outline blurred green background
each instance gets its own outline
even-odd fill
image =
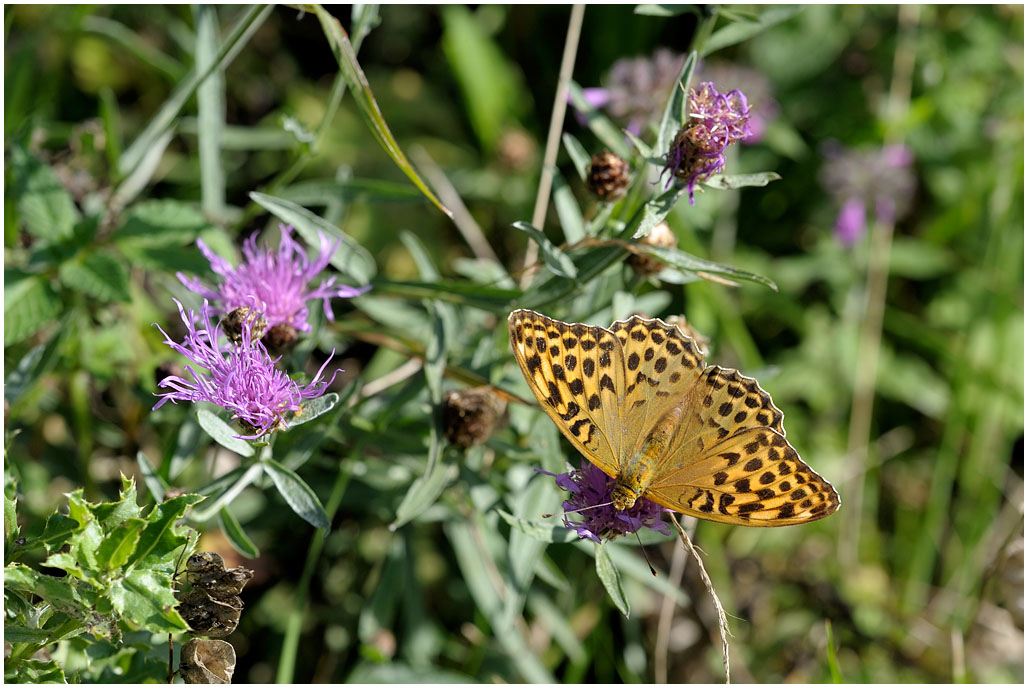
[[[698,523],[695,538],[730,618],[733,679],[758,682],[1020,682],[1023,676],[1023,247],[1023,7],[924,6],[903,16],[896,6],[811,6],[709,57],[708,64],[754,69],[777,105],[762,142],[736,148],[726,172],[777,171],[783,179],[761,188],[701,193],[695,207],[682,201],[668,218],[683,250],[768,276],[780,289],[697,282],[684,285],[623,281],[654,317],[682,314],[712,343],[710,361],[756,375],[784,412],[792,445],[842,493],[841,513],[811,526],[766,530]],[[550,544],[524,592],[525,609],[506,619],[488,608],[490,577],[473,566],[479,552],[507,552],[511,530],[492,507],[518,502],[541,452],[525,439],[543,414],[512,403],[509,424],[481,449],[445,453],[452,472],[440,502],[416,520],[390,532],[399,502],[423,469],[431,419],[425,382],[417,375],[360,401],[298,473],[339,509],[323,544],[277,495],[250,487],[232,505],[260,552],[234,643],[239,659],[236,681],[598,681],[720,681],[721,656],[714,613],[693,564],[677,562],[675,540],[646,547],[655,568],[682,578],[664,590],[650,582],[636,546],[619,549],[632,614],[626,620],[610,603],[593,570],[592,549]],[[315,17],[281,6],[271,12],[224,72],[223,203],[203,207],[200,225],[229,248],[255,229],[275,226],[246,195],[261,190],[315,209],[372,253],[383,281],[428,281],[401,232],[414,233],[444,283],[490,283],[455,224],[427,202],[372,138],[349,93],[330,111],[337,65]],[[527,238],[510,225],[532,214],[569,15],[568,6],[390,7],[357,53],[385,120],[406,154],[438,193],[433,170],[449,179],[502,265],[518,278]],[[195,61],[196,14],[189,6],[38,6],[5,6],[5,281],[31,265],[32,240],[20,225],[10,148],[16,144],[48,163],[85,214],[114,206],[119,186],[118,157],[159,110]],[[116,494],[119,472],[139,476],[136,451],[167,458],[187,409],[151,416],[154,367],[169,357],[150,323],[174,323],[171,296],[181,294],[171,270],[135,265],[127,301],[85,306],[61,321],[53,312],[18,338],[5,337],[5,371],[11,372],[31,346],[65,333],[55,365],[8,409],[6,464],[20,480],[22,521],[37,524],[78,485],[93,499]],[[821,183],[827,147],[880,148],[885,140],[903,142],[913,154],[914,192],[891,234],[885,292],[874,293],[874,241],[867,234],[848,247],[833,234],[839,200]],[[342,352],[345,382],[367,385],[401,366],[427,341],[428,320],[417,296],[384,284],[362,301],[336,304],[337,323],[318,330],[318,350]],[[666,49],[684,53],[698,24],[698,15],[642,16],[629,7],[587,7],[573,77],[581,86],[600,86],[615,61]],[[448,351],[448,363],[520,395],[526,393],[507,350],[502,314],[459,303],[465,326]],[[188,100],[140,197],[200,204],[202,189],[196,101]],[[194,490],[227,459],[196,448],[195,460],[173,484]],[[557,165],[587,215],[595,207],[563,150]],[[173,256],[180,270],[203,274],[206,264],[185,240]],[[602,147],[570,109],[564,124],[593,154]],[[908,63],[910,101],[892,112],[890,90]],[[201,545],[231,556],[231,546],[211,523]],[[223,37],[243,8],[219,7],[215,12]],[[600,311],[576,312],[561,304],[547,314],[576,321]],[[552,203],[545,230],[560,244],[559,218]],[[861,368],[871,345],[877,355],[877,373]],[[346,29],[352,28],[350,7],[332,7]],[[561,455],[577,465],[573,450],[550,435]],[[309,145],[327,111],[333,113],[315,147]],[[869,302],[883,317],[866,326]],[[470,381],[450,371],[448,389]]]

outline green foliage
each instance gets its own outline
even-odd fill
[[[701,522],[693,534],[730,619],[734,677],[755,682],[1012,682],[1021,676],[1020,620],[1006,586],[1021,524],[1024,316],[1022,19],[1016,9],[972,6],[588,7],[569,89],[570,105],[557,160],[542,160],[570,10],[539,6],[425,9],[362,5],[343,18],[337,8],[31,7],[7,8],[5,103],[5,354],[6,380],[5,601],[8,681],[149,682],[166,678],[168,633],[183,630],[169,595],[186,523],[228,557],[234,548],[258,574],[244,593],[236,681],[645,682],[665,666],[668,681],[719,681],[721,660],[707,594],[690,560],[676,581],[679,541],[656,533],[640,534],[656,578],[630,538],[596,547],[562,525],[562,491],[535,467],[558,474],[580,460],[532,399],[511,356],[503,323],[513,308],[535,308],[562,320],[606,324],[634,313],[684,317],[709,343],[709,361],[756,376],[785,412],[789,437],[803,458],[840,488],[844,512],[817,524],[783,529],[742,529]],[[322,278],[374,288],[356,299],[309,304],[311,329],[278,364],[292,375],[342,368],[329,393],[283,419],[286,429],[252,441],[222,410],[179,403],[153,412],[156,366],[183,365],[152,324],[180,338],[172,297],[198,309],[177,272],[217,284],[197,238],[236,265],[239,245],[256,230],[273,245],[281,221],[312,251],[322,233],[342,243]],[[726,61],[759,69],[775,102],[761,142],[731,149],[727,167],[686,202],[683,186],[657,177],[669,143],[683,125],[689,86]],[[878,260],[867,234],[849,248],[832,236],[839,203],[821,181],[822,153],[832,140],[851,148],[901,141],[912,151],[918,186],[910,211],[893,228],[882,295],[869,289],[869,267]],[[690,51],[677,80],[658,96],[655,114],[631,135],[628,117],[586,104],[586,95],[618,59],[651,54],[659,45]],[[488,383],[507,401],[503,421],[483,444],[462,450],[446,440],[446,393]],[[591,156],[607,148],[630,160],[633,184],[618,203],[596,203],[583,184]],[[882,305],[875,374],[859,368],[868,303]],[[550,211],[531,226],[542,162],[555,176]],[[662,260],[668,266],[655,277],[638,277],[625,262],[632,253]],[[911,63],[911,103],[893,102],[893,72]],[[661,221],[678,237],[675,249],[645,243]],[[870,432],[849,436],[864,411]],[[854,401],[861,384],[871,389],[867,407]],[[541,260],[524,265],[531,244]]]
[[[33,654],[50,644],[84,635],[119,643],[124,633],[139,629],[151,632],[182,632],[188,627],[176,610],[174,578],[176,562],[181,559],[188,542],[185,528],[173,524],[203,497],[183,494],[144,511],[138,506],[135,483],[123,477],[118,501],[96,504],[85,501],[81,489],[68,494],[68,515],[56,512],[49,517],[40,536],[11,538],[19,532],[8,526],[4,576],[6,606],[5,639],[13,645],[4,672],[8,681],[33,682],[64,680],[63,670],[52,661],[46,663],[33,659]],[[41,566],[64,571],[65,576],[57,577],[19,561],[42,549],[46,555]],[[15,500],[5,494],[5,524],[16,526]]]

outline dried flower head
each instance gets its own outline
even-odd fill
[[[912,153],[904,145],[890,145],[880,148],[845,149],[837,144],[828,144],[825,151],[826,161],[821,174],[821,182],[838,203],[840,208],[835,225],[836,237],[846,246],[851,246],[865,233],[867,223],[866,218],[870,208],[880,222],[891,223],[904,216],[910,208],[916,187]]]
[[[612,491],[617,482],[587,460],[582,460],[580,470],[559,474],[554,474],[537,469],[541,473],[554,477],[557,486],[572,493],[561,505],[566,512],[578,512],[582,521],[571,521],[566,513],[564,520],[565,526],[576,531],[580,538],[588,538],[600,543],[602,539],[612,540],[618,536],[638,532],[643,526],[668,536],[669,525],[662,520],[662,514],[670,511],[645,498],[639,498],[631,508],[617,511],[612,504]]]
[[[262,339],[263,342],[270,352],[277,353],[281,353],[286,351],[296,344],[298,338],[298,334],[295,328],[291,325],[287,323],[281,323],[269,329]]]
[[[644,253],[633,253],[625,260],[636,274],[642,277],[647,277],[658,274],[668,265],[651,254]],[[640,244],[670,248],[675,248],[677,244],[677,237],[666,222],[661,222],[652,229],[649,235],[642,240]]]
[[[694,203],[694,191],[697,184],[723,169],[726,162],[725,151],[728,146],[745,138],[751,134],[749,127],[749,110],[746,98],[740,90],[734,90],[724,94],[718,92],[713,83],[703,82],[699,90],[691,89],[689,96],[690,118],[676,136],[666,156],[666,163],[661,174],[667,171],[686,182],[691,205]]]
[[[463,390],[451,390],[445,395],[443,403],[443,419],[445,434],[449,441],[464,448],[483,443],[488,440],[505,409],[505,404],[493,390],[492,386],[486,385]]]
[[[630,168],[629,163],[611,151],[605,151],[592,157],[586,180],[588,189],[600,199],[609,202],[623,198],[630,183]]]
[[[288,412],[297,412],[303,400],[319,397],[336,376],[326,382],[320,378],[331,357],[323,363],[311,383],[302,387],[274,365],[279,359],[272,359],[261,341],[251,336],[252,319],[243,320],[240,344],[229,344],[224,351],[219,344],[220,326],[212,326],[208,302],[204,301],[199,328],[193,310],[187,311],[176,301],[180,316],[188,331],[183,343],[174,342],[159,325],[165,343],[192,363],[184,367],[190,378],[172,375],[161,380],[159,387],[171,390],[157,395],[162,398],[153,408],[158,409],[168,401],[209,402],[226,408],[248,433],[241,438],[255,438],[285,426],[284,415]]]
[[[314,290],[307,287],[328,264],[339,244],[319,233],[320,245],[317,256],[313,261],[309,260],[302,246],[292,238],[292,227],[280,225],[281,239],[277,252],[266,247],[258,248],[256,231],[244,242],[243,251],[244,261],[235,269],[228,261],[211,251],[201,239],[196,244],[210,262],[213,271],[223,278],[215,290],[196,278],[188,278],[181,273],[176,274],[185,287],[218,304],[219,312],[227,313],[241,306],[250,306],[256,301],[256,308],[262,312],[269,328],[285,322],[301,332],[309,332],[307,301],[311,299],[322,299],[326,318],[334,320],[328,300],[333,297],[351,298],[366,292],[370,286],[358,288],[335,284],[336,276],[323,280]]]

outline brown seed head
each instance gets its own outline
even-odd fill
[[[443,419],[445,433],[449,441],[464,448],[483,443],[489,438],[505,408],[505,403],[495,394],[490,386],[481,386],[476,388],[449,391],[444,398]]]
[[[634,253],[628,257],[627,262],[637,275],[648,277],[659,273],[667,266],[664,262],[640,249],[638,253]],[[643,244],[671,248],[675,248],[677,244],[677,239],[674,233],[666,222],[662,222],[654,227],[649,235],[640,242]]]
[[[591,192],[603,201],[609,202],[617,200],[624,196],[630,183],[630,168],[628,163],[613,152],[605,151],[592,157],[590,167],[587,174],[587,185]]]

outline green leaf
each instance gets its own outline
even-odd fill
[[[526,520],[515,516],[501,509],[496,510],[504,520],[513,528],[535,540],[546,543],[565,543],[575,541],[578,537],[574,531],[563,526],[551,526],[543,523]]]
[[[4,498],[4,538],[6,546],[9,549],[12,542],[20,533],[20,528],[17,521],[17,497],[8,497],[5,491]]]
[[[116,612],[125,619],[146,631],[174,633],[188,631],[188,626],[176,609],[177,602],[172,578],[168,574],[145,569],[137,569],[130,572],[125,576],[113,581],[108,594]]]
[[[376,296],[392,295],[412,299],[438,299],[445,302],[470,306],[498,313],[508,309],[513,301],[522,296],[522,291],[515,289],[492,288],[480,285],[472,285],[462,281],[441,281],[432,283],[404,282],[379,279],[373,283]]]
[[[330,261],[341,273],[359,285],[367,284],[376,273],[376,268],[374,260],[370,253],[355,240],[344,233],[337,227],[306,209],[290,201],[257,192],[250,192],[250,198],[285,223],[291,225],[312,246],[320,246],[319,231],[332,239],[340,241],[340,245]]]
[[[240,19],[233,27],[222,44],[217,57],[202,73],[192,69],[188,76],[183,80],[136,139],[128,148],[119,161],[118,171],[123,176],[127,175],[137,168],[150,150],[158,145],[159,140],[167,136],[181,110],[193,95],[198,87],[208,75],[217,69],[222,69],[230,63],[271,13],[273,8],[269,5],[249,7]]]
[[[228,424],[211,411],[201,408],[196,411],[196,419],[200,426],[211,438],[224,447],[244,457],[250,457],[254,455],[255,451],[251,444],[240,438],[236,437],[237,432]]]
[[[566,150],[574,165],[580,179],[585,182],[591,163],[591,157],[584,147],[577,138],[565,132],[562,136],[562,141]]]
[[[690,5],[650,4],[640,4],[635,6],[634,10],[634,14],[647,16],[664,17],[671,17],[689,13],[700,16],[700,12],[697,7]]]
[[[652,164],[664,166],[664,162],[662,158],[656,158],[652,147],[630,131],[625,130],[626,135],[637,150],[646,160]]]
[[[76,257],[61,264],[59,274],[61,281],[68,289],[87,295],[103,302],[129,302],[131,298],[129,287],[129,271],[122,261],[110,252],[95,250]]]
[[[685,61],[678,77],[672,87],[658,129],[658,136],[653,150],[659,155],[664,155],[669,149],[675,137],[687,120],[689,115],[687,111],[689,86],[697,60],[697,52],[691,52]]]
[[[67,684],[67,679],[63,671],[55,660],[41,660],[27,659],[15,665],[6,666],[4,676],[5,682],[24,684]],[[7,639],[7,629],[5,626],[5,639]]]
[[[617,127],[604,115],[588,103],[581,87],[575,82],[570,80],[568,86],[568,92],[574,106],[586,119],[590,129],[606,147],[624,159],[628,159],[631,154],[631,150],[625,140],[621,130]]]
[[[447,60],[461,90],[462,99],[472,127],[483,149],[487,151],[495,150],[503,132],[518,117],[524,114],[531,97],[514,65],[466,7],[448,4],[441,8],[443,31],[441,44]]]
[[[109,571],[119,569],[126,563],[134,551],[141,536],[145,520],[136,518],[128,520],[113,529],[100,544],[97,551],[97,560],[99,566]]]
[[[152,199],[135,204],[127,211],[124,221],[114,234],[119,244],[130,242],[137,246],[153,246],[180,245],[194,240],[211,225],[193,204],[171,199]]]
[[[172,274],[179,272],[190,273],[196,275],[203,274],[210,269],[210,264],[202,254],[194,247],[170,246],[144,246],[133,243],[126,243],[118,245],[122,253],[132,264],[145,268]]]
[[[179,80],[185,73],[185,67],[177,60],[157,49],[152,41],[139,32],[133,30],[121,23],[108,18],[94,15],[82,16],[79,27],[81,31],[98,35],[130,53],[136,60],[153,69],[162,73],[165,78],[172,82]]]
[[[263,461],[261,465],[272,480],[279,492],[291,508],[307,522],[318,528],[330,528],[330,520],[314,491],[294,472],[269,458]]]
[[[104,529],[109,530],[127,520],[139,517],[140,511],[137,501],[137,495],[134,481],[122,475],[122,488],[119,493],[119,501],[96,504],[92,506],[91,511]],[[163,501],[163,495],[157,502]]]
[[[720,174],[714,175],[702,183],[709,187],[729,190],[747,187],[762,187],[767,186],[768,182],[782,180],[781,176],[777,172],[765,172],[746,174],[724,175]]]
[[[260,553],[257,547],[248,536],[236,518],[227,507],[222,507],[219,512],[219,517],[222,530],[235,550],[245,557],[252,559],[258,558]]]
[[[794,16],[805,8],[799,5],[780,5],[778,6],[771,6],[763,10],[756,21],[736,21],[714,32],[705,43],[703,49],[703,58],[716,51],[749,39],[764,31],[770,27]]]
[[[541,230],[524,221],[517,221],[512,224],[515,228],[527,233],[539,246],[544,263],[554,274],[571,279],[575,279],[577,275],[577,269],[571,258],[551,242]]]
[[[573,244],[586,236],[585,224],[581,210],[570,188],[557,168],[553,166],[553,192],[554,206],[559,218],[560,224],[565,236],[566,242]]]
[[[709,279],[711,275],[727,278],[731,280],[744,280],[761,284],[773,290],[778,291],[776,284],[768,278],[758,274],[703,259],[684,252],[676,248],[640,243],[635,246],[643,252],[666,263],[681,272],[704,279]]]
[[[611,559],[605,543],[594,543],[594,549],[597,574],[612,601],[620,612],[627,618],[629,617],[629,604],[622,587],[621,579],[618,571]]]
[[[158,548],[161,543],[166,532],[170,530],[175,521],[182,517],[188,508],[204,499],[202,495],[192,494],[186,494],[172,499],[155,506],[146,517],[147,525],[143,531],[132,555],[126,564],[131,567],[136,565]],[[166,553],[157,553],[162,555]]]
[[[56,318],[61,313],[62,303],[60,299],[43,276],[28,276],[13,282],[8,282],[5,275],[4,303],[4,346],[10,346],[37,332]]]
[[[651,198],[644,204],[641,218],[632,235],[634,239],[643,238],[649,235],[653,228],[660,224],[683,196],[687,193],[687,187],[674,182],[670,188],[656,197]]]
[[[221,140],[225,117],[225,71],[216,66],[218,43],[218,17],[215,5],[195,5],[194,16],[196,24],[194,57],[196,69],[202,73],[213,67],[209,75],[198,87],[196,91],[199,129],[198,136],[202,208],[209,216],[218,217],[223,211],[225,199],[225,175],[221,162]]]
[[[304,402],[301,406],[298,412],[287,417],[286,422],[289,430],[299,425],[309,422],[330,411],[335,407],[339,400],[339,395],[336,393],[329,393],[317,398]]]
[[[397,165],[429,200],[448,216],[452,217],[451,211],[444,207],[418,175],[400,148],[389,129],[375,99],[347,35],[338,21],[319,5],[315,5],[313,9],[321,24],[334,56],[339,64],[351,93],[357,103],[360,112],[375,137]]]
[[[70,194],[64,188],[51,168],[35,157],[26,152],[21,146],[15,145],[10,148],[10,167],[8,181],[11,185],[11,194],[16,201],[19,215],[29,233],[40,239],[51,242],[71,237],[80,214]]]
[[[423,476],[414,480],[398,507],[393,523],[389,527],[390,531],[394,531],[422,514],[434,504],[446,486],[456,475],[456,468],[441,461],[437,461],[431,473],[427,476]]]
[[[54,550],[61,547],[73,534],[78,532],[83,526],[76,520],[59,513],[55,513],[48,517],[43,533],[40,539],[47,550]]]
[[[229,503],[262,474],[263,470],[261,463],[255,463],[245,469],[240,467],[216,479],[197,491],[199,494],[209,495],[217,493],[216,497],[207,501],[202,508],[193,511],[190,517],[192,521],[203,523],[214,517],[220,508]]]
[[[162,503],[167,492],[169,487],[142,451],[137,451],[137,463],[148,491],[156,504]]]

